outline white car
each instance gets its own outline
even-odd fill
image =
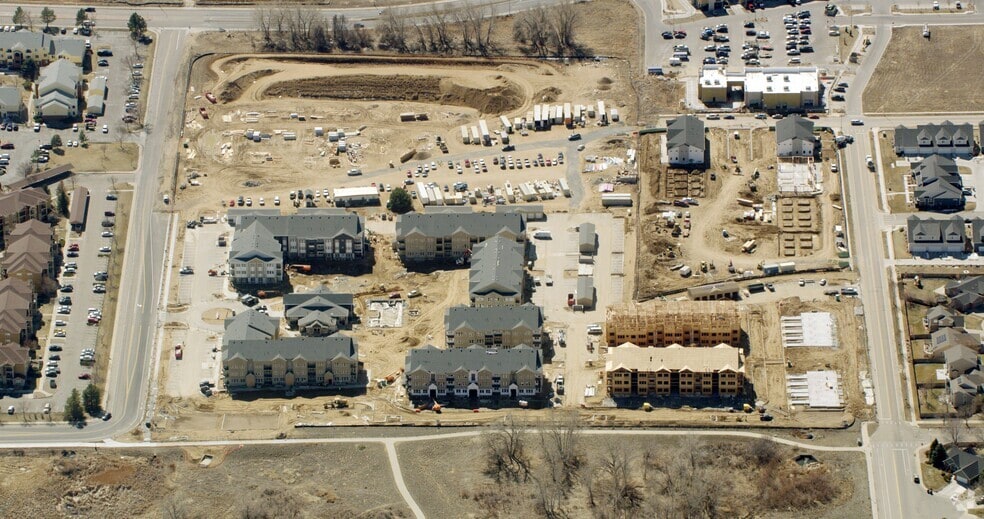
[[[274,204],[275,206],[279,206],[281,202],[279,196],[275,196],[274,199]]]
[[[102,133],[107,134],[109,133],[109,129],[108,124],[104,124],[102,127]]]
[[[112,252],[111,251],[111,247],[108,246],[104,246],[99,249],[99,252],[106,253]]]
[[[264,206],[265,205],[265,201],[264,197],[260,197],[258,201],[258,203],[260,206]]]
[[[110,238],[114,236],[114,233],[110,231],[104,231],[101,233],[101,237],[106,238]]]
[[[57,327],[62,327],[67,326],[67,322],[63,320],[55,320],[54,322],[54,326]]]

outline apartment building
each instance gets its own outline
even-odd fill
[[[914,128],[900,126],[896,127],[894,135],[894,149],[897,155],[903,156],[927,156],[933,154],[952,156],[969,156],[973,153],[974,139],[973,127],[970,123],[956,124],[947,120],[940,124],[929,124],[919,125]]]
[[[396,222],[396,239],[393,246],[404,263],[427,262],[464,262],[478,244],[494,236],[517,242],[525,248],[526,238],[526,218],[520,213],[457,212],[444,212],[436,211],[424,213],[409,213],[398,216]]]
[[[0,194],[0,227],[3,231],[0,237],[0,248],[6,248],[8,238],[16,225],[29,220],[34,219],[46,222],[52,210],[50,196],[42,190],[37,188],[31,188]]]
[[[490,350],[478,345],[462,348],[440,349],[430,345],[412,349],[406,355],[404,382],[408,395],[411,399],[422,398],[436,399],[454,397],[474,399],[499,397],[515,399],[540,395],[544,387],[541,354],[538,348],[522,345],[506,350]]]
[[[741,322],[736,303],[729,301],[652,301],[641,303],[633,303],[609,307],[605,330],[607,345],[613,345],[630,342],[639,346],[663,347],[676,344],[710,347],[723,343],[730,344],[739,344],[741,340]]]
[[[25,386],[30,366],[30,358],[28,348],[16,343],[5,343],[0,346],[0,389],[11,389],[16,390],[23,389]]]
[[[467,347],[473,345],[480,345],[487,348],[512,348],[522,344],[538,348],[542,345],[543,314],[540,307],[527,304],[522,305],[478,308],[465,306],[450,307],[445,314],[446,343],[448,347]]]
[[[691,115],[684,115],[672,120],[667,126],[666,145],[669,164],[676,166],[686,166],[703,165],[705,161],[706,145],[705,127],[704,122]]]
[[[469,279],[469,298],[472,306],[479,307],[511,306],[522,304],[524,300],[526,284],[526,273],[524,267],[524,257],[522,245],[512,240],[497,235],[476,246],[472,258]]]
[[[32,60],[39,66],[45,66],[57,59],[65,59],[77,65],[82,66],[86,50],[84,40],[73,38],[55,38],[45,33],[28,31],[15,31],[13,32],[0,32],[0,64],[5,68],[20,69],[26,61]]]
[[[41,69],[37,85],[37,95],[34,101],[35,113],[47,121],[56,120],[75,119],[80,115],[79,107],[82,90],[82,68],[66,59],[59,59]]]
[[[617,397],[681,395],[686,396],[736,396],[742,394],[744,389],[744,375],[743,356],[740,349],[724,344],[706,348],[686,347],[674,344],[664,348],[641,347],[631,343],[626,343],[609,349],[604,374],[606,389],[610,396]]]
[[[784,118],[776,123],[775,128],[778,158],[803,157],[814,157],[817,142],[814,133],[814,122],[798,115],[793,116]]]
[[[284,274],[283,254],[280,245],[259,222],[255,222],[244,228],[237,228],[230,247],[229,260],[229,273],[230,279],[234,285],[275,285],[282,282]]]

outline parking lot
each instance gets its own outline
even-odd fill
[[[532,302],[543,307],[546,325],[554,342],[553,370],[546,373],[552,383],[560,373],[565,376],[564,405],[575,406],[584,402],[585,392],[601,394],[604,390],[599,384],[599,349],[595,346],[600,335],[589,335],[586,325],[604,322],[607,306],[624,301],[629,296],[625,273],[626,268],[625,243],[633,244],[633,237],[626,237],[625,220],[608,213],[584,214],[549,214],[547,222],[530,222],[529,227],[531,236],[538,230],[549,230],[552,238],[548,240],[534,239],[535,255],[534,276],[540,278],[540,285],[535,287]],[[591,309],[574,312],[567,306],[568,294],[576,293],[578,268],[593,273],[595,292],[595,304]],[[578,237],[577,227],[582,223],[595,223],[599,249],[593,257],[593,264],[579,264]],[[557,342],[558,333],[563,330],[567,346],[560,346]],[[547,275],[552,279],[552,287],[546,284]]]
[[[677,71],[686,76],[696,76],[704,64],[724,64],[729,71],[741,71],[747,64],[740,58],[745,51],[742,47],[746,44],[755,44],[759,46],[756,57],[750,58],[748,65],[765,67],[810,65],[823,66],[832,64],[838,48],[838,38],[829,36],[830,26],[834,24],[833,18],[824,15],[824,4],[810,4],[796,7],[784,6],[716,18],[712,17],[677,26],[675,30],[685,33],[685,37],[663,34],[665,48],[659,57],[665,71]],[[687,45],[690,55],[677,66],[670,66],[677,45]],[[788,15],[799,22],[792,24],[788,30],[783,18]],[[791,55],[787,47],[787,42],[795,41],[788,38],[795,38],[796,50]],[[795,15],[801,11],[810,11],[810,17],[799,18]],[[805,43],[812,51],[799,51]],[[720,46],[725,46],[730,52],[721,51]],[[796,31],[796,36],[789,35],[789,31]]]
[[[105,76],[107,80],[106,113],[97,119],[93,129],[85,132],[87,141],[91,143],[119,142],[121,136],[118,132],[124,126],[123,116],[127,113],[125,103],[130,102],[141,103],[139,99],[129,100],[132,80],[128,64],[141,63],[146,56],[136,59],[127,33],[112,31],[98,32],[89,38],[92,48],[92,70],[83,76],[84,81],[91,82],[95,76]],[[50,144],[53,135],[60,135],[64,148],[75,147],[70,144],[79,141],[79,130],[85,130],[81,117],[75,130],[70,122],[64,127],[55,128],[44,125],[38,131],[34,131],[34,121],[24,121],[17,123],[17,131],[7,130],[5,124],[0,131],[0,143],[13,145],[13,149],[4,149],[1,153],[10,153],[10,158],[5,173],[0,179],[3,184],[8,184],[24,178],[21,170],[24,164],[31,164],[32,155],[41,145]],[[112,56],[97,56],[98,50],[112,50]],[[107,66],[98,65],[99,60],[106,60]],[[87,95],[87,89],[83,94],[84,99]],[[107,125],[105,134],[102,128]],[[41,163],[41,169],[47,167]]]

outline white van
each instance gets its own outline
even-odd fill
[[[542,239],[547,240],[552,239],[552,233],[548,230],[538,230],[534,232],[533,237],[536,239]]]
[[[669,58],[669,65],[672,66],[681,66],[681,60],[678,58]]]

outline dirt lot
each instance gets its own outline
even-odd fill
[[[641,299],[659,292],[723,280],[729,277],[726,260],[732,264],[737,272],[758,269],[763,262],[795,260],[799,269],[829,265],[836,255],[832,230],[834,225],[842,224],[842,213],[831,206],[840,203],[839,176],[830,173],[828,155],[815,163],[823,175],[823,194],[814,198],[792,198],[773,201],[778,189],[775,170],[775,134],[767,129],[741,130],[736,140],[731,132],[714,128],[707,133],[711,151],[711,164],[707,170],[690,171],[670,169],[660,161],[661,134],[645,135],[640,140],[640,169],[648,180],[641,190],[639,265],[637,280]],[[783,207],[786,202],[792,204],[805,203],[810,220],[805,228],[780,228]],[[744,217],[751,207],[739,205],[739,197],[762,205],[762,210],[753,220]],[[671,202],[685,196],[685,192],[699,201],[699,205],[681,208],[673,206]],[[690,266],[696,274],[686,279],[669,268],[682,263]],[[756,247],[752,253],[742,253],[742,245],[749,240],[756,240]],[[780,239],[793,242],[795,255],[790,258],[788,247],[779,248]],[[678,213],[672,224],[663,214],[667,211]],[[709,262],[708,273],[697,269],[701,261]],[[680,227],[678,236],[674,236],[676,226]]]
[[[864,92],[863,101],[866,113],[917,112],[959,112],[984,105],[984,90],[963,88],[964,84],[980,84],[984,78],[984,70],[973,65],[984,60],[984,26],[933,26],[930,40],[922,36],[922,27],[911,26],[894,29],[888,46]]]
[[[717,488],[712,499],[695,498],[694,506],[701,507],[714,501],[712,516],[787,517],[793,508],[817,518],[862,517],[870,514],[864,456],[845,453],[814,453],[820,464],[800,467],[792,460],[800,451],[780,446],[774,450],[754,442],[719,439],[684,439],[676,437],[634,437],[591,435],[582,438],[576,451],[581,454],[579,468],[573,470],[573,483],[564,487],[569,493],[557,502],[568,517],[586,517],[604,515],[611,482],[605,474],[604,464],[609,459],[627,468],[629,480],[638,483],[637,515],[621,509],[619,516],[657,516],[656,510],[661,510],[669,517],[688,516],[678,506],[685,491],[683,486],[664,487],[666,475],[674,474],[687,482],[686,487],[701,495],[704,489]],[[533,481],[523,484],[504,482],[500,484],[481,472],[485,466],[485,439],[477,437],[460,439],[398,444],[403,472],[418,476],[407,480],[408,487],[428,518],[477,517],[525,517],[535,515],[536,497],[551,491],[540,492]],[[551,481],[543,469],[538,438],[531,438],[537,447],[526,451],[533,460],[534,476],[539,481]],[[695,452],[702,468],[692,471],[675,464],[670,458],[685,459],[688,452]],[[770,482],[789,481],[789,486],[780,490]],[[589,506],[589,485],[597,508]],[[812,494],[809,504],[798,502],[806,494]],[[660,498],[681,499],[669,504]],[[751,454],[753,444],[761,456]],[[740,470],[741,477],[731,476]],[[453,461],[447,456],[455,452]],[[626,460],[624,466],[616,460]]]
[[[347,445],[249,446],[207,449],[196,448],[113,451],[52,451],[4,452],[0,466],[0,490],[5,515],[12,517],[110,516],[131,517],[245,517],[247,510],[253,512],[252,517],[411,517],[393,482],[383,445],[368,443]],[[207,468],[200,465],[205,455],[213,457]]]

